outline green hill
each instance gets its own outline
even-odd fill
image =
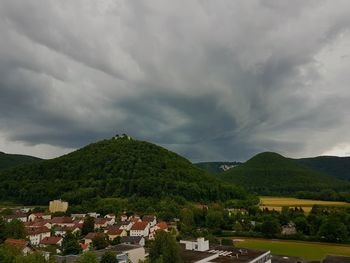
[[[98,196],[102,198],[113,197],[149,197],[157,199],[165,197],[182,197],[191,201],[206,201],[225,200],[231,198],[242,198],[246,193],[240,188],[223,182],[200,169],[184,158],[159,146],[147,142],[124,138],[105,140],[91,144],[81,149],[58,158],[28,165],[0,172],[0,200],[14,201],[26,204],[46,204],[50,200],[57,198],[62,198],[73,204],[80,204],[87,200]]]
[[[350,157],[345,157],[325,156],[318,156],[320,157],[309,158],[297,159],[298,162],[310,168],[326,174],[331,175],[340,179],[350,180]]]
[[[239,162],[201,162],[199,163],[195,163],[196,166],[210,173],[215,174],[221,173],[236,166],[240,164]]]
[[[325,189],[329,189],[342,190],[349,189],[350,184],[346,182],[313,170],[303,165],[292,159],[286,158],[276,153],[267,152],[256,155],[245,163],[233,168],[226,172],[218,175],[218,177],[228,182],[235,183],[244,187],[248,190],[255,192],[262,195],[289,195],[294,194],[300,191],[307,191],[316,192]]]
[[[1,152],[0,153],[0,171],[3,170],[15,167],[21,165],[36,162],[41,160],[40,158],[24,155],[12,154],[8,154]]]

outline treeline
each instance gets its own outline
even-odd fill
[[[119,139],[117,140],[106,140],[93,144],[67,155],[54,159],[20,167],[0,173],[0,200],[12,201],[27,205],[46,204],[51,200],[57,198],[62,198],[73,204],[81,204],[85,200],[97,197],[105,198],[110,197],[128,198],[134,196],[158,199],[169,196],[174,197],[178,196],[188,200],[202,202],[209,201],[226,200],[234,198],[245,198],[247,194],[242,188],[220,181],[197,167],[181,156],[153,144],[134,140]]]
[[[252,206],[246,209],[236,209],[229,211],[220,206],[216,206],[208,209],[186,208],[181,210],[179,228],[182,231],[180,237],[195,237],[204,236],[213,242],[220,242],[218,237],[233,236],[262,237],[301,240],[334,242],[339,243],[350,242],[350,209],[315,206],[307,216],[301,208],[292,208],[284,207],[281,212],[276,211],[262,210],[255,206]]]
[[[307,199],[320,200],[327,201],[337,201],[350,202],[350,193],[348,192],[337,192],[331,189],[325,189],[318,192],[302,191],[297,193],[296,198]]]

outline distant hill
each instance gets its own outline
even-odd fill
[[[0,171],[3,170],[15,167],[20,165],[27,164],[40,161],[41,159],[39,158],[25,155],[13,154],[8,154],[1,152],[0,153]]]
[[[350,183],[338,179],[314,170],[294,160],[272,152],[267,152],[256,155],[245,163],[238,166],[218,175],[218,177],[226,181],[240,185],[251,191],[264,195],[285,195],[294,194],[300,191],[319,191],[325,189],[336,189],[338,190],[349,189]]]
[[[0,200],[6,200],[18,202],[25,204],[46,204],[50,200],[56,198],[62,198],[74,204],[80,204],[90,199],[98,196],[103,198],[112,197],[149,197],[159,199],[170,196],[174,197],[178,196],[188,200],[201,202],[221,200],[232,198],[242,198],[246,193],[240,188],[224,182],[195,166],[188,160],[172,152],[153,144],[124,137],[116,138],[109,140],[104,140],[90,145],[71,153],[58,158],[28,165],[0,172]]]
[[[309,158],[297,159],[298,162],[308,167],[318,171],[326,174],[331,175],[340,179],[350,180],[350,157],[346,157],[324,156],[318,156],[320,157]]]
[[[210,173],[215,174],[224,172],[242,163],[238,162],[201,162],[199,163],[195,163],[196,166]]]

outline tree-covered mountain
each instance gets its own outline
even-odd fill
[[[215,174],[224,172],[242,163],[238,162],[201,162],[199,163],[195,163],[196,166],[210,173]]]
[[[36,157],[24,155],[14,154],[8,154],[1,152],[0,153],[0,171],[3,170],[15,167],[20,165],[27,164],[40,161],[41,159]]]
[[[298,162],[313,169],[326,174],[331,175],[340,179],[350,180],[350,157],[346,157],[326,156],[318,156],[320,157],[296,159]]]
[[[125,137],[106,140],[91,144],[79,150],[52,160],[48,160],[0,172],[0,200],[5,200],[19,202],[25,204],[46,204],[50,200],[57,198],[62,198],[74,204],[78,204],[97,196],[104,198],[109,197],[121,197],[126,198],[134,196],[155,198],[159,199],[163,197],[181,197],[191,201],[209,201],[224,200],[232,198],[243,198],[247,194],[241,188],[221,181],[213,176],[195,166],[189,161],[182,157],[161,147],[147,142],[135,140]]]
[[[253,192],[264,195],[287,195],[294,194],[300,191],[305,191],[316,192],[325,189],[332,189],[341,191],[345,190],[349,191],[350,183],[333,177],[311,169],[290,158],[286,158],[276,153],[268,152],[258,154],[246,162],[217,176],[226,181],[240,185]]]

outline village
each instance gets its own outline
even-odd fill
[[[13,214],[4,216],[3,219],[8,223],[14,220],[22,221],[24,225],[26,238],[22,239],[9,238],[4,241],[5,245],[12,246],[19,248],[22,254],[27,255],[35,252],[42,252],[46,259],[52,258],[59,263],[63,262],[72,263],[81,257],[81,255],[88,251],[93,251],[99,258],[106,252],[114,252],[119,263],[124,263],[128,262],[137,263],[146,259],[148,255],[146,244],[149,240],[154,240],[155,236],[158,231],[173,232],[177,231],[176,224],[162,221],[157,221],[156,215],[145,215],[143,216],[123,214],[119,216],[112,214],[101,215],[95,212],[76,214],[72,214],[69,216],[55,216],[55,214],[67,212],[68,203],[61,200],[50,201],[49,212],[33,212],[28,208],[21,208],[13,209]],[[181,254],[185,262],[232,262],[233,258],[241,260],[238,262],[259,262],[270,262],[270,251],[261,252],[246,250],[239,250],[232,247],[216,246],[210,246],[209,241],[202,238],[191,240],[180,240]],[[79,242],[80,250],[80,254],[65,254],[62,250],[62,245],[63,241],[67,235],[74,235],[80,237]],[[90,232],[84,234],[84,225],[89,224],[86,222],[93,222],[93,227]],[[216,259],[220,261],[213,261]]]

